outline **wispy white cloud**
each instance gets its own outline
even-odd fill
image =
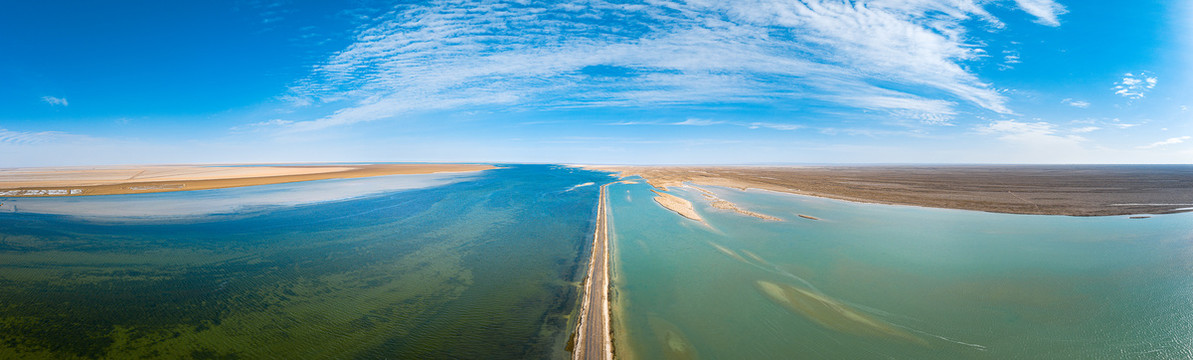
[[[1179,137],[1175,137],[1153,143],[1148,145],[1140,146],[1137,148],[1142,149],[1149,149],[1158,147],[1163,146],[1183,143],[1187,140],[1193,139],[1193,137],[1189,136],[1181,136]]]
[[[722,121],[716,121],[704,119],[690,118],[680,122],[672,123],[671,125],[699,126],[705,126],[716,125],[726,123]]]
[[[953,107],[955,103],[949,101],[934,99],[929,99],[913,96],[908,96],[894,92],[886,92],[879,94],[831,96],[831,99],[843,103],[847,103],[858,108],[885,111],[896,116],[918,120],[926,124],[941,125],[947,125],[956,113]]]
[[[1021,9],[1037,18],[1036,22],[1044,25],[1056,27],[1060,25],[1059,16],[1068,12],[1064,6],[1052,0],[1014,0]]]
[[[1078,133],[1083,133],[1106,129],[1118,129],[1123,130],[1137,127],[1149,122],[1149,120],[1143,120],[1133,123],[1124,122],[1118,118],[1088,118],[1084,119],[1071,121],[1070,124],[1081,127],[1070,128],[1069,132]]]
[[[1111,119],[1108,125],[1116,127],[1120,129],[1126,129],[1134,127],[1141,125],[1140,123],[1128,123],[1122,122],[1122,120],[1118,118],[1113,118],[1115,119]]]
[[[1066,98],[1061,101],[1063,103],[1074,107],[1081,108],[1088,108],[1090,104],[1089,102],[1081,100],[1075,100],[1070,98]]]
[[[1013,50],[1003,50],[1003,60],[1001,64],[999,64],[999,70],[1003,71],[1013,69],[1015,64],[1018,64],[1022,62],[1020,56],[1018,52]]]
[[[47,143],[62,140],[74,136],[66,133],[54,131],[29,132],[15,131],[11,131],[4,129],[0,129],[0,144],[18,145]]]
[[[1004,64],[1016,64],[1021,63],[1019,55],[1012,54],[1008,54],[1004,56]]]
[[[763,128],[775,130],[786,131],[790,131],[802,129],[806,126],[796,124],[773,123],[771,122],[752,122],[742,125],[752,129],[756,129]]]
[[[61,131],[31,131],[9,130],[0,128],[0,167],[55,166],[93,164],[211,162],[224,161],[228,162],[247,161],[242,158],[257,152],[239,149],[233,154],[227,154],[219,160],[212,159],[211,155],[223,151],[228,151],[228,144],[210,145],[206,142],[199,143],[173,142],[169,144],[152,144],[136,140],[101,137]]]
[[[657,121],[625,121],[605,124],[605,125],[624,126],[638,126],[642,125],[651,126],[703,126],[724,125],[745,127],[751,129],[766,129],[786,131],[797,130],[806,127],[799,124],[794,124],[770,122],[746,122],[724,121],[693,118],[689,118],[682,121],[673,122]]]
[[[1158,81],[1156,77],[1152,76],[1146,72],[1142,72],[1138,74],[1126,73],[1121,81],[1115,83],[1115,94],[1131,99],[1138,99],[1144,97],[1145,93],[1155,87]]]
[[[1004,96],[969,71],[966,62],[983,60],[981,43],[970,38],[965,25],[977,20],[999,28],[1003,23],[984,10],[985,0],[878,0],[870,2],[755,0],[720,2],[627,1],[581,0],[553,3],[497,3],[475,0],[400,6],[372,23],[361,26],[354,43],[316,67],[308,77],[294,85],[286,97],[297,105],[334,103],[343,108],[321,118],[286,125],[291,129],[306,130],[398,117],[421,111],[489,106],[520,107],[655,106],[720,103],[785,103],[801,101],[847,108],[866,109],[946,124],[961,103],[999,113],[1011,113]],[[1037,17],[1053,21],[1063,8],[1050,1],[1020,1],[1018,5]]]
[[[618,121],[620,122],[606,123],[601,125],[618,126],[626,126],[647,125],[666,125],[669,123],[665,123],[656,121]]]
[[[889,137],[904,137],[921,138],[925,137],[926,132],[920,129],[902,130],[884,130],[869,128],[835,128],[829,127],[827,128],[820,128],[819,132],[826,135],[837,135],[842,134],[854,136],[863,136],[872,138]]]
[[[40,99],[48,104],[52,106],[69,106],[67,99],[58,97],[50,96],[44,96]]]
[[[235,131],[257,129],[285,126],[293,123],[294,121],[290,120],[278,119],[274,119],[270,120],[236,126],[232,127],[231,130]]]
[[[1034,146],[1038,146],[1075,145],[1088,139],[1077,135],[1062,135],[1056,125],[1048,122],[1024,122],[1013,120],[1002,120],[989,123],[976,129],[978,133],[998,136],[1000,140]]]

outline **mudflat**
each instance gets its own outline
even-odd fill
[[[588,166],[593,169],[619,172],[621,176],[639,175],[654,186],[662,189],[687,183],[744,189],[752,188],[860,202],[907,205],[1004,213],[1091,216],[1171,213],[1193,211],[1193,165],[1049,165],[955,166],[621,166]]]
[[[424,174],[442,172],[461,172],[493,169],[492,165],[466,164],[353,164],[349,165],[266,165],[262,166],[202,165],[158,165],[0,169],[0,196],[13,197],[104,195],[199,190],[330,179],[351,178],[405,174]]]

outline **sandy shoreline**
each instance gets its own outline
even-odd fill
[[[406,174],[425,174],[447,172],[469,172],[496,168],[490,165],[462,164],[364,164],[360,165],[294,165],[236,166],[164,165],[83,167],[34,168],[0,169],[0,197],[78,196],[147,193],[200,190],[274,184],[316,180],[354,178]]]
[[[621,176],[640,175],[651,185],[661,189],[685,184],[720,186],[744,190],[749,188],[865,203],[904,205],[1017,214],[1095,216],[1175,213],[1193,210],[1188,204],[1193,204],[1193,166],[1090,166],[802,166],[768,167],[720,166],[586,166],[592,170],[616,172]]]

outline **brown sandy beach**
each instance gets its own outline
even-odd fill
[[[1193,166],[1182,165],[1164,166],[1042,166],[797,166],[771,167],[749,166],[588,166],[589,169],[618,172],[622,176],[639,175],[660,190],[686,183],[746,189],[751,188],[861,202],[972,210],[1002,213],[1093,216],[1173,213],[1193,210]]]
[[[125,166],[35,168],[0,169],[0,196],[11,197],[67,196],[104,195],[199,190],[331,179],[356,178],[387,175],[477,171],[496,168],[490,165],[464,164],[354,164],[350,165],[279,165],[257,166],[147,165]]]

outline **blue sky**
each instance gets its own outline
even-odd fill
[[[446,161],[687,164],[824,163],[1193,163],[1193,21],[1193,1],[918,0],[824,1],[809,0],[496,2],[461,0],[449,2],[334,2],[214,1],[190,3],[132,1],[111,3],[46,1],[9,4],[0,15],[0,167],[52,165],[330,161]]]

